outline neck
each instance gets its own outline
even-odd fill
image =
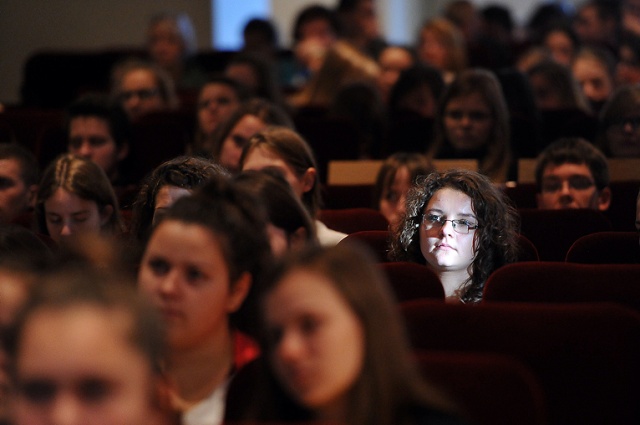
[[[347,403],[343,396],[343,398],[330,403],[318,409],[317,413],[317,417],[324,423],[347,423]]]
[[[167,374],[176,387],[174,396],[177,404],[184,408],[192,405],[207,397],[213,390],[225,382],[232,368],[233,362],[233,339],[231,334],[228,330],[208,339],[198,346],[184,349],[173,349],[168,357]]]

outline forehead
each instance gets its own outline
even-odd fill
[[[456,212],[468,214],[473,213],[472,199],[466,193],[450,187],[445,187],[436,191],[426,205],[424,210],[434,209],[438,209],[444,212]]]
[[[151,70],[142,68],[138,68],[129,71],[123,76],[122,81],[122,87],[125,88],[150,87],[154,87],[158,84],[155,75]]]
[[[446,109],[467,109],[484,110],[489,111],[490,107],[489,106],[481,94],[477,92],[471,93],[453,97],[447,102]]]
[[[110,127],[107,119],[97,116],[88,115],[84,116],[78,116],[70,119],[69,130],[71,134],[86,133],[92,133],[106,136],[110,136]]]
[[[14,158],[7,158],[5,159],[0,159],[0,176],[9,177],[16,179],[21,179],[22,169],[20,161]]]
[[[550,164],[546,166],[543,172],[543,177],[557,177],[561,178],[576,175],[589,176],[587,177],[594,178],[588,166],[584,163],[580,164],[570,163],[564,163],[562,164]]]
[[[234,89],[227,84],[220,82],[213,82],[205,85],[201,92],[201,98],[207,96],[223,95],[235,97],[235,93]]]

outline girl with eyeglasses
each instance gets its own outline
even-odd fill
[[[409,261],[428,265],[439,275],[448,301],[454,302],[473,303],[481,301],[485,281],[491,273],[502,265],[513,262],[517,259],[519,220],[516,212],[502,192],[485,176],[475,172],[464,170],[451,170],[443,172],[435,172],[419,179],[407,196],[407,213],[392,238],[390,256],[394,261]]]
[[[640,157],[640,115],[638,111],[640,107],[640,85],[627,85],[619,87],[604,106],[600,116],[600,131],[598,140],[600,149],[609,157],[619,157],[623,158]]]

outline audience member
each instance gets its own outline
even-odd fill
[[[153,112],[176,109],[179,104],[175,89],[175,83],[169,74],[157,65],[138,59],[130,59],[118,64],[113,68],[111,76],[111,93],[112,99],[121,105],[132,121],[136,121],[142,116]]]
[[[476,6],[473,1],[467,0],[452,0],[447,3],[443,12],[443,17],[450,21],[459,28],[463,35],[468,46],[473,43],[478,36],[481,29],[481,19]]]
[[[479,69],[471,69],[463,72],[449,85],[442,97],[438,107],[435,130],[434,141],[428,150],[428,158],[458,158],[477,159],[479,163],[479,171],[486,175],[495,182],[503,182],[507,180],[512,162],[510,150],[510,131],[509,114],[500,84],[494,74],[488,71]]]
[[[5,225],[11,223],[17,223],[30,227],[30,216],[35,205],[38,182],[38,164],[34,155],[22,146],[16,144],[2,143],[0,147],[0,225]]]
[[[207,139],[211,138],[215,130],[233,114],[240,106],[244,102],[248,100],[249,96],[244,87],[234,80],[223,76],[210,78],[201,88],[198,96],[197,105],[197,126],[195,138],[195,146],[203,146],[207,144]]]
[[[381,425],[422,423],[455,424],[462,423],[452,412],[456,410],[441,392],[424,381],[412,358],[401,320],[388,284],[376,267],[372,256],[358,247],[342,244],[336,247],[308,249],[279,266],[269,279],[261,303],[265,351],[263,380],[256,382],[257,387],[249,389],[251,395],[242,400],[241,417],[229,421],[367,424]],[[303,378],[312,375],[313,379]]]
[[[246,333],[255,332],[254,298],[263,269],[270,257],[269,242],[266,233],[266,213],[254,196],[222,177],[212,179],[191,196],[181,198],[168,210],[153,230],[141,262],[138,280],[140,291],[145,294],[162,314],[167,330],[168,353],[164,360],[165,372],[172,385],[172,400],[175,408],[182,412],[182,423],[188,425],[217,425],[222,423],[226,388],[234,373],[258,354],[258,347]]]
[[[340,28],[337,16],[333,10],[321,5],[311,5],[301,10],[296,17],[293,29],[293,50],[297,63],[297,69],[292,81],[293,86],[299,88],[306,84],[313,74],[319,70],[324,60],[324,56],[337,40],[340,32]]]
[[[575,55],[579,49],[580,42],[577,36],[570,26],[556,26],[547,30],[542,39],[542,45],[550,51],[553,60],[562,65],[569,67],[573,61]]]
[[[266,19],[254,18],[248,21],[245,25],[242,32],[243,40],[241,51],[258,55],[269,61],[274,60],[278,50],[278,36],[276,28],[272,22]]]
[[[640,36],[640,0],[621,0],[621,26],[623,30]]]
[[[571,66],[573,75],[581,87],[583,93],[589,102],[592,110],[596,115],[599,112],[614,90],[614,77],[616,64],[615,59],[609,51],[600,48],[592,47],[584,47],[578,51]]]
[[[434,118],[439,100],[445,89],[445,84],[441,75],[434,67],[417,64],[401,72],[396,82],[391,90],[388,105],[390,119],[398,118],[409,113],[416,116],[428,118]]]
[[[130,229],[129,234],[139,242],[146,242],[152,228],[171,205],[181,197],[192,194],[195,189],[206,183],[208,179],[218,176],[226,176],[227,172],[220,166],[204,158],[181,156],[165,162],[157,167],[146,177],[134,202]]]
[[[382,49],[386,46],[386,42],[382,38],[379,31],[378,17],[376,8],[376,4],[374,0],[339,0],[336,10],[341,26],[341,38],[371,58],[377,58]]]
[[[443,18],[435,18],[424,23],[420,29],[417,50],[418,59],[423,63],[432,66],[440,71],[446,83],[451,83],[458,73],[467,67],[466,46],[463,35],[457,27],[449,21]]]
[[[251,97],[258,97],[272,102],[280,107],[284,107],[285,103],[275,73],[274,64],[266,58],[257,54],[248,52],[241,52],[234,56],[227,65],[224,72],[225,76],[244,86]]]
[[[619,59],[616,69],[616,81],[619,85],[628,84],[636,84],[640,83],[640,34],[625,33],[621,40],[618,53]],[[640,10],[640,3],[639,5],[639,12]]]
[[[99,95],[88,95],[78,99],[67,108],[66,124],[68,143],[68,151],[77,156],[93,161],[103,169],[112,184],[117,187],[123,187],[132,183],[126,175],[126,170],[122,170],[122,164],[129,154],[131,132],[129,120],[125,112],[119,105],[111,103],[107,98]]]
[[[335,245],[347,235],[330,229],[317,219],[321,202],[321,187],[315,159],[312,149],[302,137],[294,131],[288,128],[274,126],[266,129],[254,135],[243,150],[240,162],[242,171],[249,170],[258,170],[269,167],[277,168],[282,172],[293,189],[294,193],[302,200],[309,213],[315,220],[315,226],[318,239],[322,245]]]
[[[635,85],[627,85],[619,87],[604,106],[600,115],[600,131],[598,140],[600,148],[607,157],[628,158],[640,158],[640,84]]]
[[[573,77],[569,68],[552,61],[543,61],[532,67],[528,70],[529,79],[534,92],[536,103],[540,110],[579,109],[586,113],[592,113],[587,100],[580,88],[579,84]]]
[[[283,256],[286,252],[299,250],[308,245],[313,245],[318,243],[316,235],[314,222],[306,208],[280,170],[275,168],[267,167],[261,170],[245,170],[234,178],[235,184],[244,187],[255,195],[266,208],[268,217],[267,232],[270,242],[271,250],[274,256]]]
[[[500,189],[485,176],[475,172],[464,170],[451,170],[442,172],[434,172],[419,180],[409,192],[407,199],[407,213],[392,239],[390,257],[396,261],[409,261],[428,265],[438,274],[443,285],[447,299],[452,302],[475,303],[481,300],[484,285],[490,274],[498,268],[517,259],[519,220],[516,212]]]
[[[617,47],[620,25],[620,2],[607,0],[587,0],[578,8],[573,27],[575,31],[582,43],[587,44],[594,45],[614,51]]]
[[[413,66],[415,60],[411,51],[404,47],[400,46],[390,45],[385,48],[377,59],[378,64],[380,68],[380,74],[378,78],[378,85],[384,101],[388,102],[391,91],[400,76],[401,72]]]
[[[253,135],[270,125],[284,126],[293,128],[293,122],[286,112],[274,104],[263,99],[252,99],[244,104],[220,126],[214,132],[211,145],[202,146],[196,153],[201,152],[211,156],[214,160],[234,174],[240,171],[240,157],[245,146]]]
[[[105,173],[98,165],[91,161],[71,154],[67,154],[59,157],[46,168],[39,186],[35,211],[39,232],[49,236],[58,244],[85,233],[100,234],[107,236],[116,236],[124,230],[122,223],[117,199],[112,187]]]
[[[424,155],[416,153],[397,152],[386,159],[383,163],[376,177],[374,197],[376,204],[375,206],[389,222],[392,229],[398,226],[403,218],[406,211],[406,197],[409,190],[413,185],[418,177],[426,175],[434,171],[433,165],[428,161]]]
[[[186,13],[169,13],[165,12],[152,16],[147,29],[147,49],[151,60],[167,72],[175,83],[178,89],[199,89],[206,80],[206,73],[197,63],[194,59],[198,47],[196,33],[190,18]]]
[[[36,290],[17,319],[8,348],[12,363],[12,377],[16,385],[14,415],[16,425],[56,423],[113,423],[151,425],[172,423],[160,364],[163,348],[163,331],[160,320],[151,307],[142,301],[131,287],[124,285],[122,278],[91,271],[78,269],[54,273],[36,286]]]
[[[377,64],[373,59],[369,58],[349,44],[339,40],[327,52],[321,67],[313,76],[305,87],[299,92],[291,96],[289,100],[291,105],[296,108],[310,107],[315,108],[328,108],[334,100],[337,94],[345,85],[355,82],[368,82],[375,84],[379,76],[380,70]]]
[[[536,183],[538,192],[537,197],[538,209],[549,209],[588,208],[603,211],[608,209],[611,201],[611,194],[608,164],[604,155],[597,148],[587,141],[577,138],[565,138],[556,141],[547,147],[538,157],[535,172]]]

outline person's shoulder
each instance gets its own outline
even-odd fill
[[[469,425],[469,423],[460,417],[450,413],[426,407],[421,407],[414,411],[416,425]]]

